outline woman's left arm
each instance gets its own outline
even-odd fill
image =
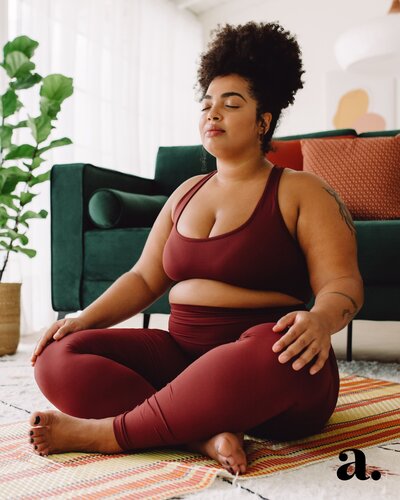
[[[291,185],[295,187],[293,198],[298,198],[299,213],[297,223],[297,235],[299,243],[306,257],[311,286],[315,297],[315,303],[310,311],[293,311],[279,319],[273,329],[277,333],[289,329],[273,346],[273,352],[280,353],[278,359],[281,363],[287,362],[295,356],[302,353],[292,364],[294,370],[299,370],[315,358],[314,362],[309,370],[312,375],[322,369],[328,357],[331,344],[330,336],[342,329],[349,323],[361,308],[364,300],[363,283],[358,267],[357,252],[356,231],[349,211],[336,192],[320,178],[310,173],[300,172],[291,174]]]

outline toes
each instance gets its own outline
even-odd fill
[[[49,450],[48,445],[46,442],[43,442],[34,446],[36,446],[35,452],[40,454],[47,455]]]
[[[30,425],[32,426],[37,425],[41,423],[41,416],[40,412],[34,412],[31,416],[29,420]]]
[[[49,415],[46,413],[37,411],[32,414],[30,418],[30,425],[33,426],[38,426],[36,425],[44,426],[48,425],[49,421]]]
[[[42,427],[33,427],[29,433],[29,437],[32,439],[37,439],[42,437],[45,435],[45,431],[46,429]]]
[[[41,429],[34,428],[29,434],[29,440],[30,444],[35,445],[46,441],[46,436],[47,434],[40,428]]]

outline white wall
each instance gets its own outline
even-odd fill
[[[8,40],[8,28],[7,24],[8,16],[8,4],[7,0],[0,0],[0,47],[2,48]],[[3,68],[1,68],[0,73],[0,93],[4,93],[4,89],[6,88],[6,81],[5,74]],[[0,57],[0,61],[4,60],[3,59],[3,55],[1,52]]]
[[[387,14],[392,0],[233,0],[199,16],[203,26],[205,43],[210,39],[210,31],[220,23],[242,24],[249,21],[266,22],[278,21],[286,29],[295,34],[302,50],[304,68],[306,72],[303,76],[305,83],[304,88],[297,93],[294,104],[285,111],[275,135],[287,135],[325,130],[334,126],[327,127],[325,78],[328,71],[341,71],[334,54],[334,44],[339,34],[358,24]],[[400,128],[400,97],[397,103],[396,128]],[[397,78],[397,96],[400,92],[400,82]]]

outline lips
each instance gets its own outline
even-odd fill
[[[222,129],[217,127],[213,127],[213,128],[206,129],[205,134],[206,136],[210,137],[220,135],[226,132]]]
[[[225,130],[219,127],[214,125],[215,126],[209,127],[206,128],[206,132],[211,131],[223,131]]]

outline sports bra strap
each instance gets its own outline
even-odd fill
[[[192,197],[213,175],[217,173],[217,170],[214,170],[201,179],[190,188],[188,192],[184,194],[177,204],[173,216],[173,223],[175,224],[186,205],[189,200],[187,199]]]

